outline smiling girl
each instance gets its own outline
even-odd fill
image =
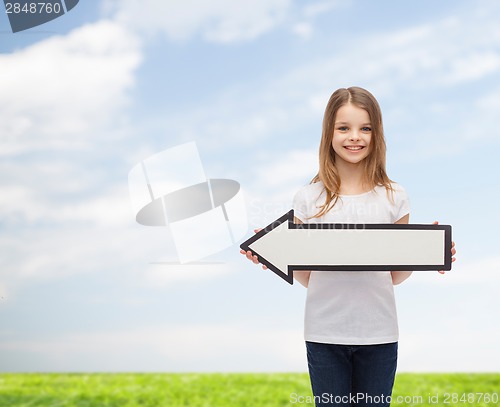
[[[393,286],[402,282],[411,275],[412,271],[363,272],[295,271],[294,278],[307,288],[305,316],[305,336],[310,379],[317,406],[333,405],[350,406],[353,401],[359,406],[389,406],[397,364],[398,336],[398,325]],[[403,187],[389,179],[385,169],[386,147],[379,104],[371,93],[359,87],[341,88],[332,94],[325,110],[319,154],[319,171],[310,184],[303,187],[295,195],[293,203],[296,223],[408,223],[410,210],[408,197]],[[251,253],[242,251],[255,264],[259,259]]]

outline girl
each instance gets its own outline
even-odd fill
[[[384,272],[295,271],[294,278],[307,288],[305,319],[305,337],[309,372],[316,405],[361,406],[389,406],[396,369],[398,342],[398,328],[393,286],[402,282],[411,275],[412,271]],[[409,202],[404,188],[389,179],[385,171],[386,147],[379,104],[371,93],[359,87],[341,88],[332,94],[325,111],[319,154],[319,171],[310,184],[298,190],[293,202],[296,223],[409,223]],[[241,253],[257,264],[258,257],[242,250]],[[452,245],[452,256],[456,252]]]

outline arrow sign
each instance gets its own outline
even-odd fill
[[[260,262],[289,283],[293,285],[293,270],[356,271],[427,270],[451,270],[451,225],[405,224],[329,224],[325,223],[307,224],[293,224],[294,210],[290,211],[244,242],[239,246],[244,250],[258,256]]]

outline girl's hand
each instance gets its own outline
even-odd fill
[[[252,252],[250,251],[245,252],[242,248],[240,251],[240,252],[243,256],[244,255],[251,261],[255,264],[259,264],[258,258],[257,255],[252,255]],[[257,233],[262,230],[261,228],[259,229],[255,229],[254,232]],[[263,265],[262,264],[262,269],[265,270],[267,269],[267,266]]]
[[[455,245],[455,242],[452,241],[451,253],[452,255],[452,262],[453,262],[457,259],[454,257],[456,253]],[[441,270],[437,271],[441,274],[445,274],[445,271]],[[436,225],[440,224],[436,221],[432,223]]]

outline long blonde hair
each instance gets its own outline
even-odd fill
[[[322,136],[319,149],[319,171],[310,183],[323,182],[326,199],[320,210],[313,218],[321,217],[335,205],[339,198],[341,182],[335,163],[335,154],[332,144],[336,115],[340,107],[350,103],[355,106],[366,110],[370,118],[372,130],[370,153],[362,162],[364,166],[364,183],[372,188],[378,185],[385,187],[388,192],[393,190],[390,180],[386,173],[386,145],[383,128],[381,109],[375,97],[365,89],[358,87],[350,87],[337,89],[331,96],[325,110],[322,128]]]

